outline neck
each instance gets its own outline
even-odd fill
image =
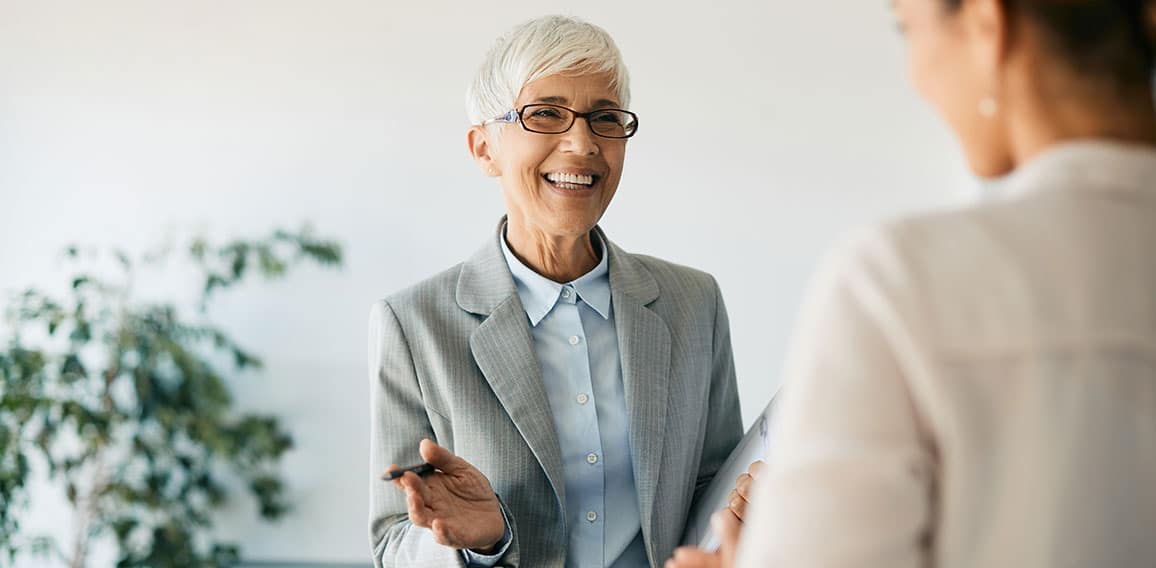
[[[1035,97],[1008,121],[1012,158],[1016,164],[1022,164],[1054,144],[1082,139],[1105,139],[1128,143],[1156,145],[1156,114],[1150,88],[1133,94],[1102,98],[1072,96],[1064,97]]]
[[[516,257],[535,272],[558,283],[570,282],[586,274],[596,267],[600,261],[600,257],[594,245],[591,232],[575,236],[566,235],[562,236],[548,234],[539,229],[526,227],[511,219],[507,222],[506,235],[506,242]]]

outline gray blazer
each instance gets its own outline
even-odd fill
[[[526,315],[500,247],[500,230],[471,259],[372,306],[369,353],[372,422],[370,539],[376,567],[462,566],[458,551],[435,543],[431,532],[409,523],[404,495],[378,477],[389,464],[407,465],[419,461],[418,444],[423,437],[431,438],[477,467],[489,480],[510,514],[514,540],[499,565],[535,568],[564,566],[568,539],[562,457]],[[689,508],[741,438],[741,422],[727,316],[717,282],[708,274],[651,257],[626,253],[603,236],[608,248],[611,296],[617,329],[643,535],[651,566],[660,567],[679,543]]]

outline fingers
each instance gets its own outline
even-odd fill
[[[417,487],[413,487],[412,482],[406,483],[406,475],[401,475],[401,478],[394,478],[390,481],[393,486],[406,493],[406,509],[408,509],[410,521],[417,525],[416,518],[421,517],[425,506],[424,501],[418,493]],[[389,473],[395,470],[400,470],[401,466],[397,464],[391,464],[386,467],[385,472]]]
[[[728,498],[728,507],[740,521],[745,519],[745,511],[749,501],[750,489],[753,483],[753,478],[749,473],[743,473],[737,480],[735,489],[731,492]]]
[[[681,547],[676,549],[672,557],[664,564],[664,568],[721,568],[721,558],[716,554],[707,553],[695,547]]]
[[[385,473],[387,474],[391,472],[396,470],[401,469],[401,466],[395,464],[391,464],[386,468]],[[400,488],[397,478],[390,481],[394,486]]]
[[[403,476],[395,480],[407,493],[413,492],[418,494],[427,503],[430,499],[430,494],[429,487],[421,477],[412,472],[406,472]]]
[[[445,448],[428,439],[423,439],[420,444],[419,451],[424,461],[429,463],[438,469],[448,474],[452,475],[460,472],[464,469],[473,468],[470,464],[464,460],[458,457]]]
[[[750,490],[755,479],[749,473],[745,473],[740,475],[736,483],[735,491],[745,499],[749,501],[750,495]]]
[[[407,510],[410,521],[417,526],[429,529],[434,519],[432,512],[426,505],[424,500],[419,492],[411,490],[407,490]]]
[[[719,566],[725,568],[733,567],[742,525],[740,519],[727,509],[713,515],[711,519],[711,526],[719,536],[720,542],[719,554],[720,560]]]
[[[747,500],[735,490],[733,490],[728,497],[728,504],[727,509],[737,518],[741,521],[745,518],[745,511],[748,504]]]
[[[748,469],[748,473],[755,479],[758,479],[761,473],[765,470],[766,466],[765,462],[761,460],[752,463]]]
[[[664,568],[733,568],[741,525],[739,519],[728,510],[723,510],[711,517],[711,526],[720,537],[720,547],[718,552],[711,554],[694,547],[681,547],[675,550],[674,555],[665,563]]]
[[[745,512],[751,497],[751,493],[755,480],[762,471],[765,466],[764,461],[756,461],[751,464],[746,473],[739,475],[736,481],[735,489],[731,493],[728,498],[728,508],[741,523],[745,519]]]
[[[419,476],[411,472],[408,472],[394,481],[395,485],[406,492],[407,500],[407,511],[411,521],[418,526],[429,528],[434,518],[434,512],[431,505],[429,488]]]
[[[754,462],[748,467],[748,471],[738,476],[736,480],[736,489],[739,494],[749,501],[751,488],[756,480],[762,473],[766,466],[765,462],[760,460]]]

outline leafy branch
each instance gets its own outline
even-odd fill
[[[162,266],[171,252],[149,253],[135,261],[121,250],[112,253],[121,272],[121,281],[109,281],[84,272],[70,276],[69,296],[59,299],[32,288],[15,295],[5,315],[13,338],[0,353],[0,550],[12,562],[20,552],[54,554],[74,567],[83,566],[93,539],[111,535],[120,549],[119,566],[228,566],[238,562],[240,551],[234,543],[213,542],[203,545],[214,512],[230,498],[226,479],[241,479],[258,504],[261,518],[272,521],[288,513],[284,485],[277,471],[282,455],[292,447],[292,438],[274,416],[237,413],[228,387],[229,377],[262,368],[262,360],[204,318],[207,304],[215,295],[256,275],[265,279],[281,278],[303,261],[334,269],[342,264],[341,246],[332,241],[319,239],[307,228],[294,232],[279,230],[264,239],[232,241],[219,246],[198,238],[187,247],[187,261],[197,269],[203,281],[199,301],[201,321],[188,321],[173,303],[134,303],[130,283],[137,270]],[[67,553],[48,537],[23,537],[18,513],[28,505],[27,489],[33,455],[47,463],[49,477],[62,486],[74,513],[75,535]],[[83,256],[78,247],[68,247],[64,257],[78,262]],[[216,362],[228,360],[223,371]]]

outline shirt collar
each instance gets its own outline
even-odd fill
[[[1032,159],[1007,176],[994,182],[995,197],[1015,197],[1031,191],[1043,189],[1099,189],[1111,191],[1146,191],[1151,189],[1152,180],[1156,178],[1156,151],[1151,146],[1103,140],[1086,139],[1069,141],[1057,144]]]
[[[500,236],[502,251],[514,279],[519,297],[533,326],[537,326],[540,321],[548,315],[558,301],[564,287],[568,286],[574,289],[580,299],[589,306],[604,319],[609,319],[611,301],[608,254],[606,243],[595,232],[592,236],[601,253],[601,260],[590,272],[567,284],[557,283],[535,272],[513,254],[506,241],[504,227]]]

